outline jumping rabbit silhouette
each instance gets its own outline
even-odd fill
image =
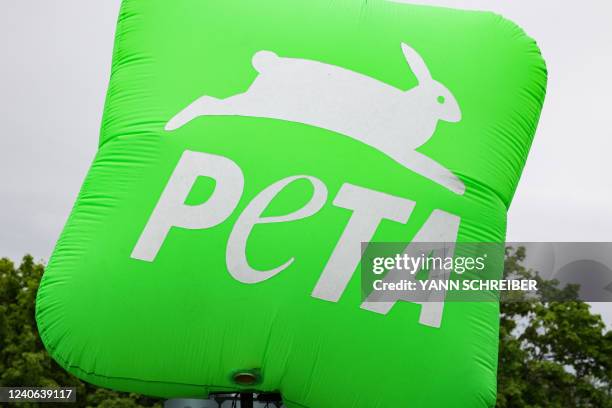
[[[171,132],[199,116],[208,115],[228,115],[270,118],[301,123],[327,129],[352,138],[378,150],[402,165],[458,194],[463,194],[466,188],[459,178],[434,160],[414,150],[433,136],[439,120],[455,122],[461,121],[461,110],[453,95],[445,86],[433,79],[424,61],[416,51],[406,44],[401,43],[403,53],[419,84],[408,90],[401,90],[371,77],[340,67],[312,60],[280,57],[271,51],[259,51],[253,56],[252,63],[259,74],[246,92],[222,99],[204,95],[193,102],[171,119],[164,129]]]

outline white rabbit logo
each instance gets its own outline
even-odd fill
[[[415,150],[433,136],[439,120],[455,122],[461,121],[461,110],[451,92],[443,85],[432,78],[424,61],[418,53],[407,45],[402,43],[403,54],[418,80],[418,86],[406,91],[394,87],[370,77],[340,67],[311,60],[280,57],[271,51],[259,51],[253,57],[252,64],[259,74],[246,92],[222,99],[205,95],[194,101],[170,120],[164,128],[168,131],[175,130],[198,116],[207,115],[229,115],[270,118],[306,124],[337,132],[373,147],[407,168],[433,181],[458,194],[463,194],[466,188],[459,178],[437,162]]]

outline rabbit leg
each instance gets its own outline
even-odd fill
[[[415,172],[444,187],[457,194],[462,195],[465,191],[465,186],[459,178],[449,170],[434,160],[420,153],[413,151],[408,155],[406,161],[401,163]]]
[[[215,114],[214,112],[220,101],[219,99],[205,95],[193,102],[177,114],[166,124],[165,129],[167,131],[176,130],[192,120],[199,116]]]

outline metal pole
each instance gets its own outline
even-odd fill
[[[210,394],[209,399],[175,399],[167,400],[164,404],[164,408],[227,408],[231,407],[242,408],[264,408],[268,407],[283,408],[281,395],[277,393],[260,393],[256,394],[244,391],[246,392]]]
[[[253,394],[251,393],[240,393],[240,408],[253,408]]]

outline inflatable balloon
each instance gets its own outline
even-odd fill
[[[43,342],[56,361],[79,378],[100,386],[164,397],[204,397],[211,393],[241,390],[279,391],[287,407],[483,407],[495,404],[499,306],[496,302],[395,302],[379,304],[362,300],[358,273],[362,242],[460,241],[471,242],[504,242],[507,211],[529,151],[545,94],[546,68],[535,42],[511,22],[495,14],[408,5],[388,1],[266,0],[254,1],[124,0],[118,22],[111,76],[97,153],[48,266],[37,297],[37,321]],[[250,373],[254,379],[248,386],[236,381],[237,373]]]

